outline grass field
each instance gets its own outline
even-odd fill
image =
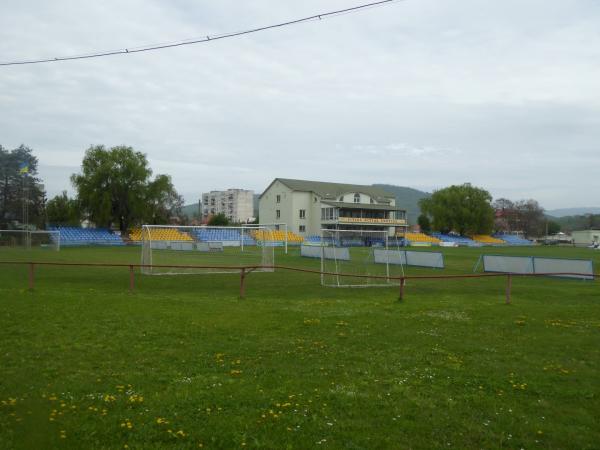
[[[248,276],[246,298],[239,300],[239,275],[136,276],[136,292],[129,294],[127,268],[38,267],[35,290],[28,292],[26,266],[0,266],[0,448],[300,448],[359,449],[506,448],[599,449],[600,437],[600,286],[595,282],[542,278],[513,280],[513,304],[504,305],[505,279],[479,279],[448,281],[408,281],[405,301],[397,302],[397,288],[341,289],[320,287],[318,275],[289,272],[255,273]],[[140,248],[66,248],[58,252],[0,250],[0,260],[37,260],[78,262],[139,263]],[[600,253],[580,248],[542,248],[444,249],[447,269],[433,273],[469,273],[482,252],[595,259],[598,268]],[[319,269],[319,261],[299,258],[296,248],[287,256],[277,251],[276,263]],[[432,273],[424,269],[408,268],[408,274]]]

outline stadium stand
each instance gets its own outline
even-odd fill
[[[120,236],[107,229],[101,228],[90,228],[68,227],[61,226],[57,227],[49,227],[49,231],[59,231],[60,235],[60,246],[97,245],[102,245],[115,246],[124,245],[124,243]]]
[[[497,234],[493,236],[502,240],[509,245],[514,246],[526,246],[533,245],[533,242],[529,240],[516,235],[504,234]]]
[[[473,241],[479,242],[485,245],[502,245],[506,244],[504,240],[492,237],[493,236],[487,235],[474,235],[472,236],[471,237]]]
[[[286,239],[286,232],[281,230],[256,230],[251,233],[257,241],[263,241],[267,233],[270,241],[285,243]],[[299,244],[304,241],[303,237],[294,233],[290,231],[287,231],[287,241],[289,245]]]
[[[192,231],[192,235],[199,241],[209,242],[238,243],[241,241],[241,234],[239,229],[229,229],[221,228],[223,229],[207,228],[197,228]],[[255,239],[250,235],[244,233],[243,242],[244,245],[256,245]]]
[[[155,241],[193,241],[194,239],[187,234],[171,228],[155,228],[150,231],[151,235],[151,239]],[[142,242],[142,228],[132,228],[129,233],[130,240],[134,242]]]
[[[305,243],[321,244],[321,237],[317,235],[310,235],[312,236],[307,236],[304,240]]]
[[[440,243],[440,239],[436,237],[427,235],[423,233],[415,233],[407,232],[404,237],[406,241],[410,244],[414,242],[415,243],[421,243],[438,244]]]
[[[456,235],[452,235],[439,233],[432,233],[432,235],[440,240],[440,241],[454,243],[460,246],[481,246],[482,244],[472,240],[472,239],[465,237]]]

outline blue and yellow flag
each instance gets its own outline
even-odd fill
[[[23,162],[19,164],[19,173],[21,174],[25,174],[29,172],[29,167],[27,162]]]

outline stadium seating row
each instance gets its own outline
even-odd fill
[[[426,234],[422,233],[411,233],[409,232],[405,234],[405,239],[410,243],[414,242],[421,243],[425,243],[438,244],[440,243],[440,239],[434,236],[430,236]]]
[[[439,233],[432,233],[432,236],[436,237],[442,242],[446,242],[464,246],[478,246],[483,245],[476,242],[469,238],[461,236]]]
[[[422,243],[439,244],[443,242],[467,246],[494,245],[532,245],[531,241],[515,235],[499,234],[493,236],[485,235],[475,235],[470,238],[462,236],[438,233],[433,233],[429,235],[422,233],[405,233],[406,243]],[[188,233],[174,228],[155,228],[150,231],[152,240],[159,241],[190,241],[221,242],[239,242],[241,237],[240,229],[230,228],[195,228]],[[89,228],[67,227],[50,227],[49,231],[60,231],[61,245],[124,245],[123,241],[120,236],[105,228]],[[313,243],[320,243],[322,239],[317,235],[312,235],[305,238],[290,231],[274,230],[260,230],[250,230],[243,238],[244,245],[256,245],[256,242],[269,242],[283,244],[287,238],[288,244],[298,244],[302,242]],[[130,229],[129,236],[132,242],[142,242],[142,229],[138,227]],[[348,242],[347,245],[359,245],[359,243]],[[371,242],[370,244],[378,244],[378,242]]]
[[[154,228],[149,231],[150,235],[150,239],[156,241],[193,241],[194,239],[188,234],[180,231],[174,228]],[[142,241],[142,228],[132,228],[129,233],[130,240],[136,242]]]
[[[158,228],[150,230],[152,240],[159,241],[190,241],[195,240],[209,242],[239,242],[242,238],[242,231],[238,228],[198,228],[192,229],[188,232],[180,231],[175,228]],[[281,230],[258,230],[246,229],[243,233],[243,241],[244,245],[256,245],[257,241],[273,242],[284,243],[287,235],[288,244],[300,243],[304,240],[302,237],[289,231],[287,233]],[[142,241],[142,232],[141,228],[132,228],[129,233],[131,241],[138,242]]]
[[[61,246],[90,245],[106,245],[113,246],[124,245],[123,241],[120,236],[107,229],[101,228],[84,228],[59,226],[60,227],[49,227],[49,231],[58,231],[60,234],[60,242]],[[50,239],[55,239],[52,235]]]
[[[482,243],[488,245],[505,245],[506,243],[504,240],[492,237],[493,236],[485,235],[473,235],[472,238],[474,241]]]
[[[285,232],[281,230],[263,230],[261,229],[252,231],[253,237],[258,241],[266,241],[285,242],[287,237],[288,244],[296,244],[300,243],[304,241],[303,237],[294,233],[290,231]]]
[[[522,246],[533,245],[533,242],[529,240],[516,235],[504,234],[498,234],[493,237],[495,237],[499,239],[502,239],[506,244],[511,245]]]

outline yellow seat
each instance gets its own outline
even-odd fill
[[[437,238],[430,236],[427,235],[423,233],[406,233],[405,235],[405,239],[412,242],[423,242],[439,244],[440,240]]]
[[[474,235],[470,238],[475,241],[480,242],[486,244],[505,244],[505,241],[502,240],[488,235]]]

